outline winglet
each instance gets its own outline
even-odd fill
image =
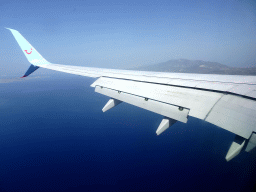
[[[22,50],[22,51],[30,63],[34,65],[35,66],[39,66],[39,67],[46,64],[50,64],[50,62],[49,62],[43,58],[31,44],[17,31],[13,29],[7,28],[6,29],[10,30]]]
[[[23,78],[28,76],[40,67],[37,66],[34,66],[32,63],[31,65],[27,71],[24,76],[20,77]]]
[[[41,66],[47,64],[51,64],[51,63],[44,59],[30,43],[17,31],[13,29],[7,28],[6,29],[10,30],[14,37],[18,43],[23,52],[30,63],[32,64],[27,71],[23,77],[20,78],[22,78],[26,77],[32,73],[36,70]]]

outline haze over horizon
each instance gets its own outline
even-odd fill
[[[255,65],[256,59],[256,28],[255,24],[256,18],[256,1],[195,1],[185,3],[181,1],[103,1],[37,1],[1,1],[0,6],[1,14],[0,35],[0,63],[9,62],[28,67],[28,63],[13,36],[5,27],[16,29],[49,61],[53,63],[94,67],[119,68],[130,68],[138,66],[159,63],[174,59],[201,60],[215,62],[234,67],[249,67]]]

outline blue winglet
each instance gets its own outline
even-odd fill
[[[37,66],[34,66],[32,63],[31,65],[27,71],[24,76],[20,77],[23,78],[28,76],[40,67]]]

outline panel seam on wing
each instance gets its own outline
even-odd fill
[[[227,94],[223,94],[214,104],[206,115],[204,119],[202,120],[206,121],[207,118],[217,103],[221,100],[224,95],[228,95]]]

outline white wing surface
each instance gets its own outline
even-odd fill
[[[98,79],[90,86],[95,87],[95,91],[110,98],[109,102],[104,106],[103,111],[104,112],[114,107],[122,102],[128,103],[142,108],[162,115],[163,119],[156,132],[157,136],[178,121],[187,123],[189,115],[206,121],[236,134],[235,138],[227,154],[226,158],[227,162],[237,155],[244,149],[248,152],[255,148],[256,143],[256,76],[225,75],[193,74],[151,72],[97,68],[72,66],[68,65],[53,64],[44,59],[26,39],[17,30],[9,29],[11,31],[31,65],[23,77],[27,76],[36,70],[40,67],[62,72],[83,76],[93,77]]]

